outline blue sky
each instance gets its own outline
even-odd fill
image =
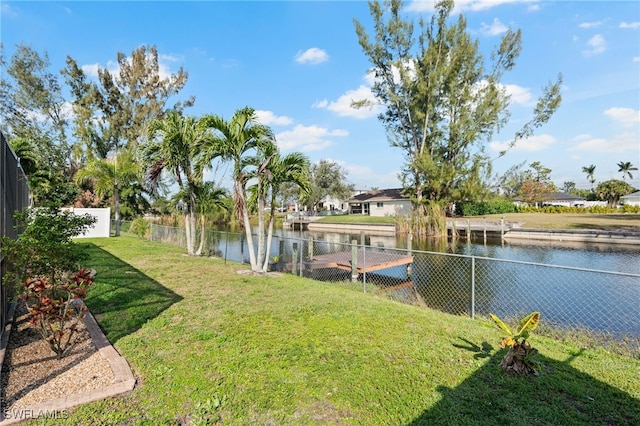
[[[186,113],[196,116],[211,112],[229,118],[236,109],[249,105],[259,111],[261,120],[273,128],[282,152],[302,151],[313,161],[325,159],[339,162],[348,172],[348,180],[359,189],[401,186],[397,176],[403,165],[402,152],[389,146],[384,129],[376,117],[376,110],[350,109],[351,100],[370,96],[367,72],[370,65],[357,42],[353,18],[371,29],[370,15],[366,1],[190,2],[147,1],[143,2],[46,2],[2,0],[0,36],[9,57],[18,43],[28,44],[40,52],[47,51],[54,71],[62,69],[68,54],[90,74],[99,66],[113,69],[118,51],[128,54],[141,45],[157,45],[164,72],[175,72],[181,65],[189,74],[189,79],[179,98],[195,95],[197,104]],[[523,50],[515,68],[502,79],[512,96],[510,123],[487,143],[487,151],[494,157],[528,119],[541,89],[559,73],[564,74],[563,102],[558,112],[532,139],[521,142],[505,156],[494,161],[494,172],[499,173],[520,162],[538,161],[552,170],[551,178],[559,187],[566,181],[574,181],[579,189],[591,188],[581,167],[595,164],[597,182],[621,177],[616,163],[627,160],[640,168],[640,1],[553,1],[469,0],[456,2],[456,11],[466,15],[469,29],[487,56],[507,27],[523,30]],[[431,13],[433,1],[407,2],[405,13],[416,20]],[[632,185],[640,188],[640,171],[635,171]]]

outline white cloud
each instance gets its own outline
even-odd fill
[[[481,33],[487,36],[495,36],[503,33],[507,31],[508,27],[501,22],[498,18],[494,18],[494,19],[491,25],[488,25],[483,22],[481,25]]]
[[[364,85],[360,85],[357,89],[348,91],[342,95],[337,100],[329,102],[325,99],[314,104],[314,108],[325,108],[336,113],[341,116],[351,117],[359,119],[366,119],[372,117],[376,117],[384,108],[378,103],[370,88]],[[353,107],[352,103],[365,100],[366,106],[358,108]]]
[[[374,187],[381,188],[396,188],[401,186],[398,178],[399,170],[394,170],[384,173],[379,173],[381,172],[369,166],[356,164],[344,164],[343,166],[347,173],[347,180],[350,182],[361,182],[357,184],[355,189],[360,190],[370,189]]]
[[[619,28],[624,29],[639,29],[640,27],[640,21],[637,21],[633,22],[629,22],[631,23],[624,22],[620,23]]]
[[[519,4],[530,3],[527,10],[532,11],[539,10],[539,6],[536,0],[459,0],[455,2],[453,13],[459,13],[463,11],[480,11],[487,10],[504,4],[521,3]],[[435,0],[412,0],[406,8],[407,11],[412,12],[431,12],[434,10]]]
[[[310,126],[296,125],[293,129],[276,134],[276,139],[279,147],[284,151],[295,150],[299,150],[304,152],[321,150],[334,144],[331,138],[348,136],[347,130],[338,129],[332,130],[314,125]]]
[[[96,64],[86,64],[81,66],[82,71],[87,75],[93,77],[98,77],[98,70],[101,68],[100,64],[94,63]]]
[[[112,74],[119,74],[120,67],[117,61],[109,60],[105,67],[97,63],[93,64],[86,64],[81,66],[81,69],[89,76],[97,78],[99,69],[107,69]],[[170,77],[172,73],[166,62],[176,62],[182,60],[181,56],[162,54],[158,54],[158,72],[160,79],[164,80]],[[131,57],[127,57],[126,60],[131,65]]]
[[[0,16],[8,18],[17,18],[19,15],[19,9],[10,5],[6,4],[2,4],[0,7]]]
[[[640,56],[635,56],[634,58],[633,56],[632,62],[640,62]]]
[[[588,134],[583,134],[576,136],[573,140],[576,144],[569,149],[579,151],[600,152],[615,152],[638,151],[638,143],[637,141],[638,135],[631,132],[626,133],[618,134],[609,139],[601,138],[595,138]]]
[[[606,42],[604,38],[601,34],[597,34],[591,38],[587,43],[589,48],[582,53],[586,56],[591,56],[596,55],[602,53],[606,50]]]
[[[600,21],[588,22],[584,22],[579,24],[578,27],[584,29],[588,29],[600,27],[606,20],[602,20]]]
[[[527,88],[522,87],[514,84],[509,84],[505,85],[502,85],[508,95],[510,96],[513,103],[519,104],[527,106],[533,104],[532,99],[533,97],[531,91]]]
[[[366,165],[348,163],[343,160],[336,159],[328,157],[323,159],[329,162],[335,163],[344,168],[347,173],[346,180],[351,183],[355,183],[355,189],[360,190],[369,189],[374,187],[383,188],[395,188],[401,186],[398,178],[399,170],[394,170],[382,173],[379,169]]]
[[[617,107],[613,107],[604,111],[604,114],[613,120],[620,123],[625,127],[631,127],[640,122],[640,110],[635,110],[631,108]]]
[[[264,125],[277,125],[284,126],[289,125],[293,123],[293,119],[289,117],[285,116],[277,116],[271,111],[260,110],[256,110],[255,112],[257,116],[259,121]]]
[[[329,56],[325,50],[318,48],[315,47],[307,49],[305,52],[299,51],[295,58],[296,62],[301,63],[309,63],[316,64],[324,62],[329,60]]]
[[[515,146],[511,149],[514,151],[524,151],[529,152],[542,151],[548,149],[556,142],[556,138],[547,134],[540,135],[536,135],[526,139],[517,142]],[[509,149],[509,142],[501,142],[493,141],[488,145],[491,149],[497,152],[501,152]]]
[[[184,57],[181,55],[161,54],[158,55],[160,61],[176,62],[184,60]]]

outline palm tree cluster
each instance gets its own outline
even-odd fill
[[[627,177],[631,180],[633,179],[633,175],[630,171],[636,171],[639,169],[630,162],[626,161],[621,161],[617,164],[618,168],[618,172],[621,172],[623,181],[625,181]],[[595,172],[596,166],[592,164],[590,166],[586,166],[582,167],[582,172],[587,175],[587,179],[591,184],[592,193],[594,190],[594,185],[596,181],[595,176]]]
[[[164,171],[168,171],[178,185],[183,208],[188,254],[200,255],[203,247],[204,223],[201,219],[201,240],[197,250],[195,242],[196,214],[202,216],[210,208],[223,205],[223,191],[203,182],[204,171],[217,161],[229,162],[233,168],[233,211],[243,224],[248,244],[251,268],[256,272],[266,272],[271,239],[273,233],[275,210],[275,199],[281,186],[286,183],[294,183],[303,191],[307,191],[309,183],[308,175],[309,161],[305,156],[296,152],[283,156],[279,152],[274,134],[270,128],[259,123],[254,109],[246,107],[236,111],[229,121],[218,115],[205,115],[199,118],[187,117],[176,111],[169,112],[163,118],[151,121],[147,131],[147,142],[140,146],[141,163],[146,167],[146,181],[150,188],[157,189]],[[259,222],[257,254],[255,250],[249,219],[249,209],[257,207]],[[271,207],[269,224],[265,224],[265,209],[269,198]]]

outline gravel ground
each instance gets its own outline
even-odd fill
[[[14,327],[11,332],[2,369],[0,402],[3,410],[10,410],[33,406],[43,402],[100,388],[114,383],[114,375],[108,362],[99,354],[83,324],[76,336],[77,343],[64,358],[58,359],[47,343],[41,337],[37,330],[28,324],[27,311],[22,302],[16,308]]]

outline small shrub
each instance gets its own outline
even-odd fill
[[[150,225],[148,221],[143,218],[136,218],[131,224],[129,231],[141,238],[149,238],[150,232]]]
[[[84,315],[87,308],[84,304],[76,302],[85,298],[87,293],[87,289],[93,282],[93,273],[83,268],[69,276],[60,284],[53,284],[46,277],[36,278],[30,278],[25,281],[23,291],[19,297],[25,301],[29,312],[30,324],[35,326],[59,359],[69,352],[76,342],[73,338]]]
[[[33,209],[15,215],[18,226],[24,230],[17,240],[3,238],[0,252],[6,256],[10,268],[4,279],[12,285],[23,284],[19,291],[19,297],[25,301],[31,318],[30,323],[35,326],[59,358],[63,357],[75,343],[73,337],[84,314],[84,305],[75,301],[85,299],[87,288],[93,283],[93,274],[78,265],[86,256],[71,239],[82,233],[96,221],[91,215],[77,216],[54,207]],[[70,271],[79,271],[74,274]]]
[[[87,257],[71,239],[78,236],[95,223],[95,218],[89,215],[80,216],[54,208],[35,208],[23,213],[14,214],[18,228],[23,230],[18,239],[13,240],[5,236],[2,241],[1,253],[6,256],[8,262],[12,267],[9,273],[4,278],[16,284],[24,282],[29,278],[41,278],[46,277],[50,283],[56,284],[58,278],[69,272],[79,269],[79,263]]]
[[[490,314],[491,318],[501,330],[506,333],[500,344],[501,348],[509,347],[509,350],[502,360],[500,365],[504,370],[518,374],[530,374],[537,375],[537,364],[534,359],[538,351],[530,346],[526,341],[530,333],[538,326],[540,318],[540,312],[533,312],[520,320],[519,328],[514,332],[494,314]]]

